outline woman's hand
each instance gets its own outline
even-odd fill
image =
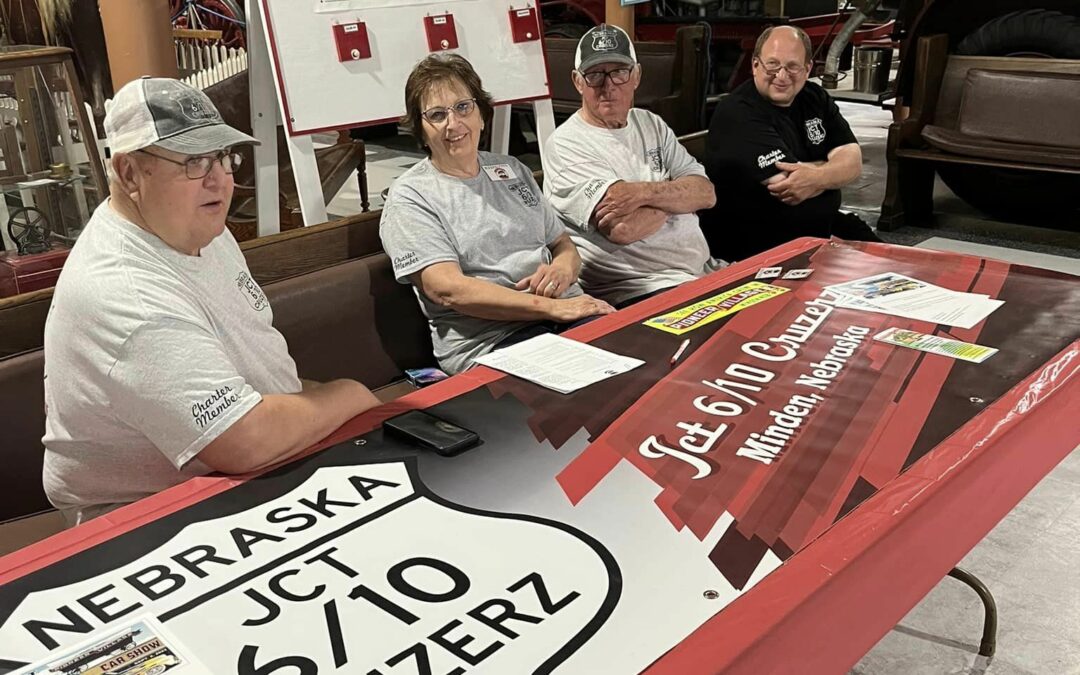
[[[518,290],[526,290],[531,293],[550,298],[559,298],[572,285],[575,280],[573,271],[568,264],[559,260],[556,260],[549,264],[541,264],[533,274],[519,281],[514,287]]]
[[[602,300],[584,294],[571,298],[554,300],[552,304],[552,320],[561,323],[571,323],[590,316],[609,314],[616,311],[614,307]]]

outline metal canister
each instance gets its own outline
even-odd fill
[[[854,91],[875,94],[883,93],[888,86],[892,56],[892,47],[863,46],[855,48],[853,56],[854,84]]]

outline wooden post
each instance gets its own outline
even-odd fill
[[[605,22],[609,25],[613,25],[622,28],[633,40],[635,35],[634,12],[634,6],[629,6],[625,7],[621,6],[620,0],[606,0]]]
[[[119,90],[124,84],[144,76],[179,78],[170,20],[169,0],[100,0],[99,5],[114,90]]]

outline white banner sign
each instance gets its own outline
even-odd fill
[[[0,659],[33,663],[148,612],[154,616],[212,672],[246,675],[341,673],[391,675],[395,673],[484,671],[502,673],[550,671],[566,660],[602,626],[620,597],[621,577],[612,557],[594,541],[570,527],[532,517],[486,513],[446,503],[416,483],[406,464],[398,462],[321,468],[292,492],[245,512],[189,525],[164,545],[123,566],[80,582],[29,594],[0,629]]]

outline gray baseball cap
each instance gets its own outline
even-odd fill
[[[256,139],[227,125],[209,98],[201,91],[176,79],[144,77],[126,84],[116,93],[108,109],[104,122],[105,131],[112,154],[131,152],[153,145],[182,154],[192,155],[205,154],[242,144],[260,144]]]
[[[579,73],[599,63],[620,63],[633,66],[637,63],[636,54],[633,44],[626,32],[619,27],[602,24],[591,29],[583,35],[578,44],[575,56],[575,68]]]

